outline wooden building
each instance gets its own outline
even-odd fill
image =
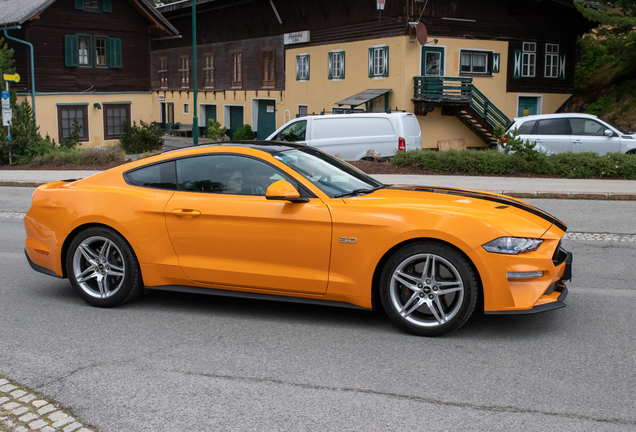
[[[379,111],[399,109],[417,113],[423,135],[423,147],[435,148],[483,146],[491,142],[494,125],[506,125],[517,115],[555,112],[573,92],[577,37],[591,26],[576,10],[572,0],[386,0],[384,10],[378,10],[375,0],[253,0],[247,1],[197,0],[197,48],[199,107],[191,107],[192,46],[191,3],[185,0],[158,9],[184,36],[180,39],[152,41],[152,87],[161,104],[155,112],[163,122],[186,121],[192,118],[191,109],[198,109],[202,132],[208,118],[214,118],[233,130],[243,122],[250,123],[261,138],[296,115],[357,109]],[[390,90],[357,106],[337,104],[351,96],[372,89]],[[422,46],[415,38],[418,21],[427,27],[428,39]]]
[[[73,119],[77,118],[81,128],[80,136],[84,146],[117,144],[124,121],[152,120],[153,100],[150,75],[151,61],[150,42],[154,38],[174,37],[178,31],[145,0],[4,0],[0,9],[0,29],[6,28],[10,37],[33,44],[33,77],[31,73],[31,55],[29,46],[11,39],[6,40],[10,48],[14,49],[15,68],[23,79],[11,88],[17,89],[19,96],[31,102],[32,79],[35,85],[35,108],[41,133],[48,134],[58,142],[69,135],[73,127]]]

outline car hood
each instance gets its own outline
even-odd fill
[[[429,186],[401,185],[387,185],[386,187],[369,194],[347,199],[347,204],[354,205],[364,205],[435,211],[443,211],[455,214],[461,214],[468,217],[476,218],[490,226],[496,226],[513,236],[541,237],[554,225],[565,233],[567,226],[556,218],[527,202],[503,195],[474,190]]]

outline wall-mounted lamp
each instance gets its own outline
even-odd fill
[[[101,110],[102,107],[101,106],[99,103],[94,103],[93,107],[98,108],[96,109]]]
[[[434,39],[430,42],[427,42],[426,45],[436,45],[438,43],[438,39]]]

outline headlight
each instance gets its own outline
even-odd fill
[[[543,240],[528,238],[502,237],[486,243],[482,246],[485,250],[492,253],[509,254],[516,255],[523,252],[535,251],[543,241]]]

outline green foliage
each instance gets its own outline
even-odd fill
[[[513,153],[522,155],[529,160],[536,160],[536,159],[540,153],[536,148],[536,142],[531,142],[528,140],[524,141],[519,137],[520,133],[518,129],[516,129],[506,132],[501,126],[497,126],[494,130],[493,137],[499,141],[504,153],[508,154]]]
[[[134,121],[132,127],[126,122],[124,125],[124,132],[120,137],[120,144],[122,149],[128,154],[136,154],[158,150],[163,146],[163,138],[164,132],[160,127],[153,123],[147,123],[140,119],[140,124],[138,127]]]
[[[405,152],[397,152],[392,160],[393,164],[400,167],[409,166],[418,169],[441,173],[479,175],[548,175],[569,178],[611,178],[636,179],[636,155],[630,154],[613,153],[601,156],[595,153],[574,153],[570,152],[547,155],[539,152],[535,154],[509,153],[502,152],[496,149],[490,149],[482,151],[464,150],[451,150],[443,152],[424,150],[416,150]]]
[[[252,130],[251,125],[247,124],[244,124],[244,125],[236,130],[232,138],[233,140],[242,141],[248,140],[252,140],[253,134]]]
[[[69,149],[64,149],[56,147],[49,152],[43,155],[35,156],[30,162],[35,165],[51,164],[60,166],[69,164],[80,165],[89,165],[102,166],[114,161],[120,161],[124,160],[124,153],[120,147],[116,146],[110,146],[103,148]]]
[[[55,145],[47,135],[47,139],[43,139],[39,133],[39,127],[36,127],[33,116],[33,112],[27,100],[14,107],[10,130],[12,139],[7,139],[7,127],[3,128],[0,132],[0,157],[3,163],[9,162],[9,160],[14,163],[20,159],[29,158],[47,151]]]
[[[5,91],[5,82],[3,79],[3,74],[14,74],[15,72],[14,62],[13,55],[14,51],[13,49],[9,49],[7,44],[5,43],[4,38],[0,38],[0,90]],[[17,99],[15,90],[11,90],[10,100],[11,106],[15,106]]]
[[[224,127],[222,127],[220,123],[212,119],[208,119],[207,137],[216,142],[221,142],[226,133],[227,129]]]
[[[79,145],[81,145],[80,141],[80,135],[82,127],[76,117],[73,120],[73,130],[68,137],[64,138],[60,143],[60,147],[66,150],[70,150],[75,148]]]

